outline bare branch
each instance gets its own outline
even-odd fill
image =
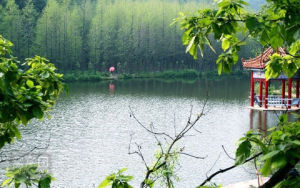
[[[232,169],[240,165],[233,165],[229,167],[224,169],[220,169],[220,170],[216,172],[211,175],[205,180],[199,185],[202,186],[204,185],[212,179],[212,178],[221,173],[223,173]],[[262,154],[262,152],[259,153],[248,159],[242,164],[244,164],[256,158]]]
[[[229,158],[233,160],[235,160],[235,158],[231,157],[227,152],[224,146],[222,145],[223,150],[227,156]]]
[[[137,146],[138,151],[131,151],[132,135],[134,134],[131,134],[130,137],[130,142],[128,148],[128,153],[129,155],[136,154],[141,158],[147,170],[150,168],[148,166],[141,151],[141,145],[140,145],[135,142],[136,148]]]
[[[46,146],[42,147],[35,146],[25,153],[17,157],[12,158],[8,158],[2,159],[1,158],[0,163],[9,162],[16,161],[21,159],[29,155],[35,151],[38,150],[47,150],[49,148],[51,140],[52,135],[51,133],[52,131],[52,127],[49,132],[50,132],[49,135],[48,139]],[[23,143],[27,145],[30,145],[24,141]],[[4,156],[4,153],[1,153],[2,156]],[[6,154],[5,157],[7,157]]]
[[[199,159],[203,159],[207,158],[207,156],[203,157],[193,155],[188,153],[180,152],[179,153],[179,154],[188,156],[194,158]]]
[[[151,174],[155,172],[169,163],[169,158],[173,155],[172,151],[174,146],[178,141],[184,137],[191,136],[186,134],[188,132],[195,126],[198,121],[204,114],[205,107],[207,103],[207,99],[206,99],[200,113],[198,114],[194,120],[192,120],[193,108],[193,106],[191,106],[190,113],[186,124],[181,131],[177,134],[176,130],[175,113],[174,116],[174,130],[175,136],[173,137],[170,135],[164,132],[158,132],[154,130],[153,124],[150,125],[150,128],[147,127],[142,123],[138,119],[133,112],[130,106],[129,105],[130,112],[130,116],[131,116],[136,120],[139,125],[143,127],[146,131],[153,135],[157,142],[160,148],[161,152],[157,158],[155,163],[153,167],[149,167],[146,163],[142,154],[140,145],[136,144],[138,151],[131,152],[130,149],[131,142],[132,140],[132,135],[131,137],[128,152],[130,154],[138,154],[142,159],[147,169],[146,175],[143,181],[141,182],[140,187],[143,188],[147,186],[146,183],[149,178],[150,178]],[[180,151],[176,152],[177,153],[183,155],[184,155],[198,159],[203,159],[207,157],[201,157],[186,153],[181,149]],[[166,150],[164,150],[159,139],[158,140],[158,136],[163,136],[163,138],[168,146]],[[171,178],[168,174],[166,175],[167,185],[170,187],[172,183]],[[199,131],[195,129],[196,131],[201,132]]]
[[[172,140],[174,139],[168,134],[164,132],[158,132],[152,131],[152,130],[148,128],[137,119],[130,106],[129,107],[130,111],[130,115],[137,121],[140,126],[141,126],[147,131],[152,134],[158,135],[162,135],[167,137],[171,139]]]
[[[208,174],[214,167],[219,159],[221,155],[221,153],[219,153],[219,154],[213,165],[211,167],[206,173],[206,177],[208,178]]]
[[[193,130],[194,130],[199,133],[201,134],[202,132],[198,130],[194,127],[193,126]]]

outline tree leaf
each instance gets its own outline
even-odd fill
[[[51,176],[50,175],[46,175],[42,177],[41,177],[38,183],[38,188],[50,188],[51,180]]]
[[[276,150],[269,152],[261,157],[261,160],[265,161],[266,160],[273,157],[281,152],[279,151],[281,150]]]
[[[27,86],[31,88],[35,87],[34,86],[34,85],[33,81],[29,80],[27,80],[26,83]]]
[[[272,163],[271,165],[272,169],[279,169],[283,167],[287,164],[287,160],[285,156],[282,154],[278,155],[277,155],[272,158]]]
[[[42,119],[44,114],[40,107],[39,106],[35,106],[33,109],[33,114],[36,118],[41,119]]]
[[[119,174],[120,174],[126,171],[127,170],[129,169],[127,168],[123,168],[119,170],[118,173]]]
[[[265,161],[263,166],[260,170],[260,172],[261,172],[263,176],[268,176],[271,172],[271,159],[269,159]]]
[[[11,180],[10,178],[8,179],[7,179],[4,181],[3,182],[1,185],[3,187],[12,181]]]
[[[225,52],[230,46],[230,43],[227,39],[223,39],[222,42],[222,48]]]
[[[112,183],[112,181],[108,179],[105,179],[105,180],[101,182],[101,184],[97,187],[100,188],[104,188],[110,186]]]
[[[240,165],[241,164],[249,157],[251,152],[250,153],[251,149],[251,145],[250,141],[246,140],[239,144],[239,145],[236,151],[236,165]]]
[[[190,50],[194,44],[194,41],[196,37],[195,35],[190,41],[189,44],[186,49],[186,53],[190,51]],[[193,55],[192,53],[191,55]]]

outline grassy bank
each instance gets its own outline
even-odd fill
[[[111,77],[110,73],[95,72],[83,71],[84,72],[78,71],[64,73],[64,79],[66,82],[83,81],[96,81],[118,79],[131,79],[150,78],[173,79],[200,79],[198,78],[213,80],[218,80],[228,78],[232,78],[236,79],[245,78],[249,77],[249,73],[245,71],[234,71],[230,74],[226,74],[218,75],[216,71],[204,72],[199,72],[193,69],[185,69],[187,70],[174,71],[172,70],[160,72],[139,73],[131,74],[115,74]]]

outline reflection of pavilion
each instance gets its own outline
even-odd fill
[[[251,109],[250,112],[250,129],[257,129],[265,135],[266,135],[268,127],[267,126],[267,113],[269,112],[265,111],[255,111]],[[254,120],[255,118],[257,121],[257,127],[255,126],[254,128]],[[257,120],[255,116],[257,115],[257,117],[258,115]]]
[[[276,52],[282,56],[284,56],[287,54],[283,48],[279,48],[275,52],[271,46],[261,54],[253,59],[246,60],[242,59],[243,67],[251,70],[250,95],[250,108],[256,110],[263,110],[261,111],[270,110],[280,110],[278,111],[287,110],[299,110],[299,101],[300,103],[299,94],[299,90],[300,72],[296,73],[292,78],[288,78],[287,76],[282,74],[278,78],[266,80],[265,77],[265,70],[266,64],[269,60],[269,56]],[[281,95],[268,95],[270,85],[273,81],[277,81],[281,82]],[[259,94],[257,97],[254,92],[254,86],[255,82],[259,82]],[[296,94],[294,98],[292,98],[292,85],[294,81],[296,85]],[[285,86],[287,81],[288,83],[288,94],[286,98],[285,94]],[[258,106],[254,106],[254,102],[256,102]],[[263,86],[264,88],[264,96],[263,93]]]

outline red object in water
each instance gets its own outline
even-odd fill
[[[110,67],[109,70],[109,72],[114,72],[115,71],[115,67]]]
[[[115,89],[115,85],[112,83],[109,84],[109,89],[110,93],[114,93]]]

